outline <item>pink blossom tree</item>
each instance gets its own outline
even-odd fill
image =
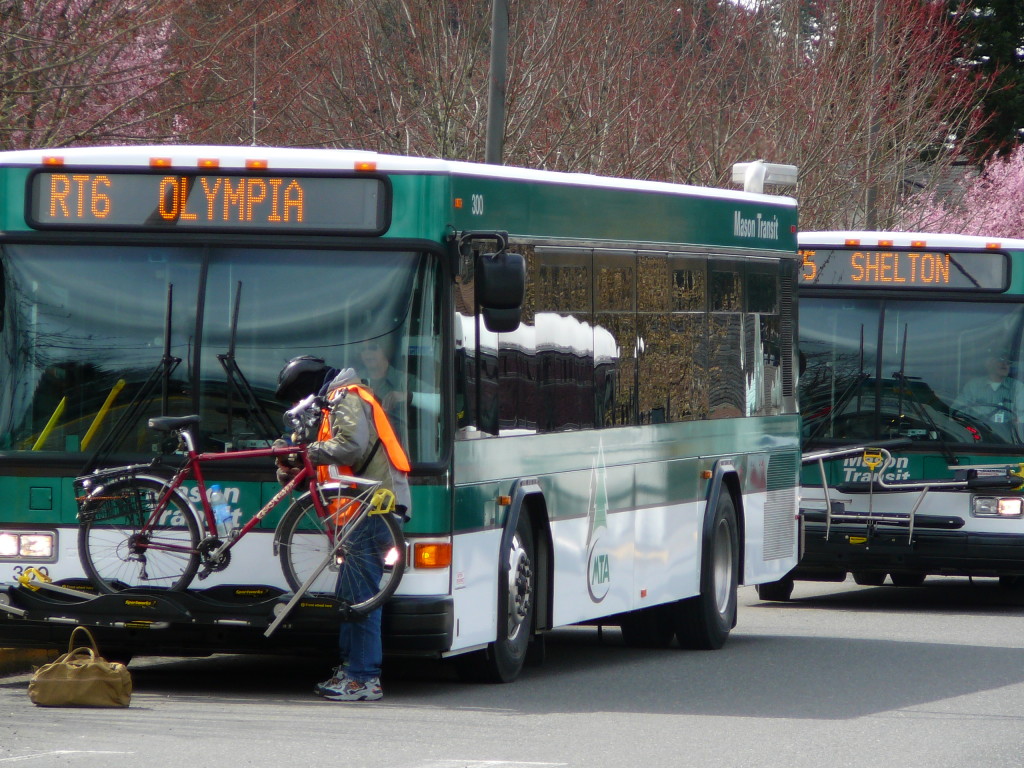
[[[0,0],[0,148],[51,147],[86,142],[122,143],[167,135],[155,97],[158,89],[173,74],[170,64],[163,59],[169,30],[168,5],[154,0]]]
[[[899,227],[908,230],[942,232],[1000,237],[1024,237],[1024,145],[1019,145],[1006,156],[993,156],[975,173],[969,174],[961,185],[950,192],[927,190],[910,197],[901,212]]]

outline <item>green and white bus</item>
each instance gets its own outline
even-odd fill
[[[1024,385],[1019,380],[1024,338],[1024,240],[909,232],[801,232],[800,396],[805,454],[811,457],[860,446],[890,446],[884,465],[873,467],[860,449],[804,466],[803,503],[806,519],[806,552],[792,578],[842,581],[850,573],[859,585],[882,585],[888,576],[896,586],[919,586],[929,574],[992,576],[1013,584],[1024,574],[1024,497],[1019,489],[1024,451]],[[788,598],[792,579],[759,588],[763,596]]]
[[[631,644],[720,647],[736,621],[736,585],[778,580],[795,566],[800,537],[797,504],[800,455],[795,356],[796,205],[789,197],[341,150],[159,146],[0,153],[0,569],[0,646],[65,641],[68,621],[91,624],[105,643],[125,654],[277,650],[335,643],[337,612],[315,622],[315,598],[268,641],[268,608],[286,587],[276,567],[273,515],[237,544],[230,566],[174,596],[69,598],[55,590],[31,591],[15,582],[32,567],[66,589],[88,591],[78,560],[72,479],[86,469],[143,460],[161,448],[146,420],[152,416],[199,414],[203,450],[262,447],[281,433],[281,405],[271,397],[281,365],[301,353],[362,371],[364,349],[375,344],[387,353],[399,410],[392,412],[413,464],[408,570],[384,611],[387,651],[457,657],[468,676],[505,681],[517,676],[529,646],[551,628],[582,623],[618,624]],[[225,462],[216,478],[236,515],[254,512],[278,490],[270,466]]]

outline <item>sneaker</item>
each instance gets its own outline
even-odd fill
[[[343,666],[337,666],[332,671],[332,676],[328,679],[315,685],[314,690],[315,695],[325,696],[329,693],[336,693],[342,690],[344,684],[350,680],[345,671]]]
[[[382,691],[379,678],[372,678],[364,682],[347,678],[339,688],[326,689],[322,695],[327,699],[333,701],[374,701],[382,698]]]

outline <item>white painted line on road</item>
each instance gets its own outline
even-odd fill
[[[0,758],[0,764],[5,763],[11,763],[55,756],[62,756],[83,754],[94,755],[125,755],[134,754],[134,752],[128,751],[76,750],[58,750],[34,754],[14,757]]]
[[[557,762],[536,762],[492,760],[464,760],[445,759],[425,762],[417,764],[416,768],[543,768],[565,766],[569,763]]]

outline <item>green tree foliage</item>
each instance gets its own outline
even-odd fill
[[[957,25],[965,34],[972,46],[965,59],[966,66],[973,71],[992,77],[993,86],[984,97],[983,104],[989,118],[977,133],[973,153],[977,157],[1009,151],[1024,138],[1024,2],[1020,0],[948,0],[951,15]]]

